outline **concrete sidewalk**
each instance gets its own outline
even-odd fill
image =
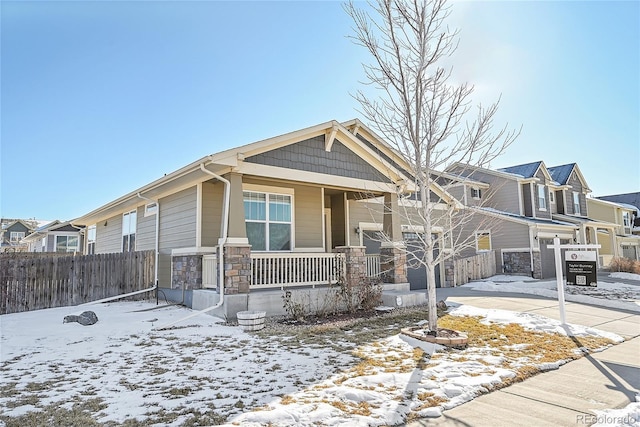
[[[569,302],[566,306],[567,323],[589,326],[623,336],[627,340],[602,352],[593,354],[568,363],[555,370],[537,375],[522,382],[482,396],[450,410],[444,411],[440,418],[424,419],[409,423],[410,427],[425,426],[581,426],[593,424],[596,420],[592,411],[624,407],[635,400],[635,396],[640,393],[640,314]],[[536,313],[550,318],[559,319],[559,308],[556,300],[521,294],[498,294],[491,292],[481,292],[454,288],[438,290],[438,299],[443,299],[449,303],[467,304],[477,307]]]

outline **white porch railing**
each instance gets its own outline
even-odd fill
[[[311,286],[335,283],[340,276],[344,276],[345,268],[345,255],[338,253],[251,253],[251,271],[252,275],[251,288],[256,289],[293,286]]]
[[[366,273],[368,278],[373,278],[381,276],[380,254],[366,254]]]

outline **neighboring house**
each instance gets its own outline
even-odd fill
[[[2,228],[0,250],[2,252],[23,252],[27,250],[27,245],[21,242],[23,238],[32,232],[35,227],[32,223],[24,220],[16,219],[18,220],[11,220],[3,221]]]
[[[376,262],[375,257],[365,257],[361,226],[367,221],[381,224],[392,240],[380,248],[376,259],[382,266],[385,282],[400,289],[408,290],[405,256],[401,248],[403,240],[401,219],[394,208],[373,218],[362,205],[362,199],[377,200],[384,205],[397,206],[397,190],[415,191],[409,169],[400,156],[357,120],[343,123],[333,121],[204,157],[72,221],[87,227],[86,252],[104,253],[138,250],[155,250],[157,254],[157,283],[163,294],[195,308],[220,303],[220,294],[208,289],[224,290],[224,315],[233,318],[238,311],[256,308],[261,298],[270,298],[270,313],[282,311],[282,296],[261,294],[256,291],[294,285],[312,286],[336,282],[338,273],[346,271],[346,280],[361,280],[368,274],[365,268]],[[435,185],[431,192],[443,202],[456,202]],[[220,259],[220,247],[224,247],[224,259]]]
[[[82,228],[72,225],[69,221],[63,222],[56,220],[37,228],[21,241],[28,246],[28,252],[46,252],[69,253],[75,253],[82,252],[83,245]]]
[[[617,203],[596,198],[588,198],[587,202],[590,216],[595,219],[617,224],[617,227],[610,235],[608,231],[598,230],[598,242],[602,245],[601,254],[610,254],[603,262],[604,265],[608,265],[613,257],[622,257],[634,260],[640,260],[640,235],[633,235],[633,221],[637,214],[638,209],[633,205]],[[611,234],[614,237],[613,246],[609,247],[611,240]]]
[[[632,230],[632,234],[640,235],[640,192],[636,192],[632,193],[627,193],[615,195],[601,196],[597,197],[597,199],[613,202],[630,208],[631,209],[635,208],[635,212],[631,218]]]
[[[486,247],[496,250],[497,263],[505,273],[530,275],[536,278],[549,278],[555,276],[554,250],[548,247],[555,237],[559,237],[562,244],[577,243],[597,243],[597,230],[615,230],[617,225],[589,219],[587,215],[587,194],[591,191],[576,164],[547,168],[543,161],[539,161],[495,170],[457,163],[448,167],[444,172],[450,177],[457,177],[461,191],[457,192],[444,185],[445,189],[459,200],[477,211],[477,223],[481,221],[491,225],[477,235],[478,247]],[[478,227],[470,227],[470,232],[478,233]]]

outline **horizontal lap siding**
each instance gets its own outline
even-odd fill
[[[202,246],[216,246],[220,237],[222,214],[224,185],[221,183],[203,182],[202,187]]]
[[[150,215],[145,218],[144,213],[145,209],[142,205],[137,211],[136,247],[136,251],[155,250],[155,233],[156,215]]]
[[[295,233],[296,248],[300,249],[307,248],[321,248],[323,245],[322,222],[323,217],[322,206],[322,188],[294,185]]]
[[[122,252],[122,214],[107,219],[106,221],[102,221],[96,225],[96,253],[107,253]]]
[[[188,247],[194,247],[196,244],[196,225],[197,197],[196,186],[190,188],[171,195],[160,200],[160,238],[159,275],[160,285],[164,287],[170,287],[170,271],[171,253],[172,249]]]

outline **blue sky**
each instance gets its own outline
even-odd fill
[[[208,154],[331,120],[348,120],[359,115],[351,93],[358,89],[364,76],[360,63],[369,61],[365,51],[348,40],[352,24],[339,2],[223,2],[205,1],[183,2],[57,2],[1,1],[1,180],[0,215],[14,218],[73,219]],[[455,1],[449,23],[461,30],[459,49],[453,61],[455,79],[476,84],[475,101],[488,102],[502,95],[497,125],[523,126],[521,137],[492,166],[496,168],[542,160],[549,166],[577,162],[595,196],[640,191],[640,1],[513,2]]]

